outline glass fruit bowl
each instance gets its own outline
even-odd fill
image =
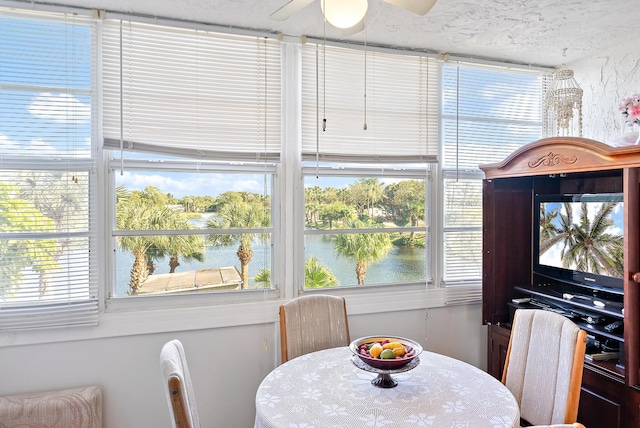
[[[383,370],[393,370],[398,369],[406,365],[419,355],[423,350],[422,346],[418,343],[412,340],[406,338],[395,336],[370,336],[357,339],[351,342],[349,347],[353,354],[360,358],[363,362],[372,367]],[[400,346],[398,344],[402,345],[404,349],[394,350]],[[385,350],[391,350],[391,353],[387,351]]]

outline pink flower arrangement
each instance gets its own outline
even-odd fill
[[[620,104],[618,108],[624,117],[626,122],[631,123],[635,123],[640,125],[640,94],[633,94],[632,96],[622,99]]]

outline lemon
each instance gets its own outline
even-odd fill
[[[381,352],[380,357],[382,359],[394,359],[395,357],[395,355],[393,349],[385,349]]]
[[[378,358],[383,350],[382,345],[378,344],[380,343],[375,343],[369,350],[369,352],[370,356],[374,358]]]
[[[399,357],[403,357],[406,353],[407,352],[405,347],[403,346],[395,348],[393,348],[393,350],[394,356]]]
[[[405,346],[402,343],[398,342],[389,342],[383,345],[383,349],[393,349],[403,347]]]

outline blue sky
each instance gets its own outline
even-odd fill
[[[0,21],[0,83],[2,87],[0,94],[0,150],[4,155],[19,151],[22,156],[28,151],[37,156],[64,154],[87,158],[90,154],[91,128],[91,73],[89,57],[91,30],[87,27],[72,27],[63,23],[57,23],[2,17]],[[76,59],[76,66],[69,66],[69,58]],[[72,38],[76,40],[74,47],[65,42]],[[31,40],[37,40],[39,44],[34,44]],[[26,31],[31,37],[24,37]]]

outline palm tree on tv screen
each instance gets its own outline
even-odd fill
[[[560,213],[559,208],[548,211],[544,210],[544,205],[541,205],[540,222],[540,246],[539,251],[541,255],[558,243],[562,242],[565,249],[569,246],[573,245],[572,239],[572,231],[574,226],[573,221],[573,213],[572,204],[568,203],[563,204],[565,214]],[[555,225],[555,221],[559,216],[559,225]]]
[[[581,209],[579,223],[574,225],[572,233],[572,240],[561,253],[564,267],[575,266],[577,270],[599,274],[603,273],[609,276],[622,277],[622,271],[617,267],[622,264],[615,258],[620,258],[622,254],[623,239],[622,235],[614,235],[606,232],[614,224],[611,215],[618,202],[604,202],[594,217],[590,219],[586,202],[581,204]]]

